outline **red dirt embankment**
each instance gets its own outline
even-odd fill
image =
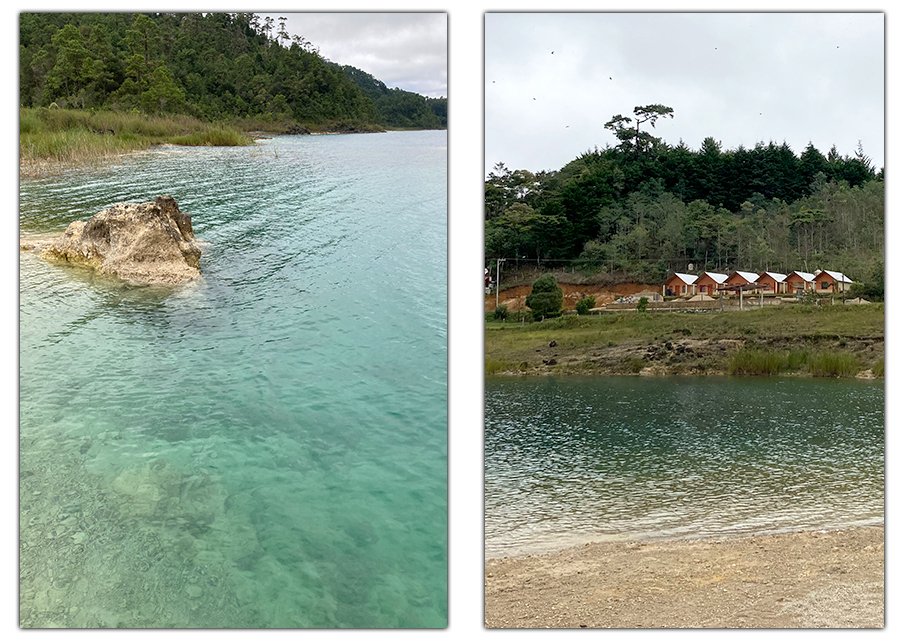
[[[560,287],[564,290],[563,309],[570,310],[575,309],[576,304],[583,297],[594,296],[597,307],[614,301],[618,298],[648,291],[661,293],[661,286],[635,283],[624,283],[612,285],[570,284],[560,282]],[[505,304],[510,311],[525,309],[525,299],[531,292],[531,285],[521,285],[499,291],[500,304]],[[485,296],[485,311],[491,311],[495,309],[497,299],[496,292]]]

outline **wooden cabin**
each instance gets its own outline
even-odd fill
[[[741,271],[735,271],[730,274],[723,284],[723,285],[730,286],[753,284],[757,282],[758,275],[754,273]],[[730,291],[729,294],[734,295],[735,291]]]
[[[725,274],[709,272],[705,272],[695,281],[695,286],[698,293],[710,295],[717,293],[718,286],[724,284],[729,275]]]
[[[664,295],[669,296],[673,296],[692,295],[696,293],[696,288],[695,284],[698,277],[694,275],[679,273],[675,273],[664,283]]]
[[[759,275],[756,282],[763,286],[765,292],[771,292],[777,294],[787,293],[786,275],[767,271]]]
[[[798,271],[793,271],[786,277],[785,282],[787,289],[787,293],[797,294],[808,290],[814,288],[814,282],[815,274]]]
[[[848,291],[853,281],[848,278],[839,272],[823,270],[814,276],[815,290],[819,293],[838,293]]]

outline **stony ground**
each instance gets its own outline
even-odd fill
[[[485,569],[485,626],[491,628],[879,628],[884,626],[884,527],[870,527],[850,530],[688,541],[594,543],[553,554],[487,561]]]
[[[85,468],[84,459],[91,457],[91,442],[86,440],[80,449],[65,455],[31,449],[29,438],[20,438],[19,556],[19,624],[21,628],[77,628],[236,627],[245,622],[245,607],[238,602],[222,563],[207,562],[190,528],[142,527],[133,511],[146,503],[138,501],[127,504],[119,497],[112,497]],[[189,523],[195,530],[202,522]]]
[[[516,373],[554,375],[571,374],[600,375],[727,375],[729,356],[747,345],[746,340],[727,338],[715,339],[673,338],[669,340],[647,341],[637,339],[618,345],[595,345],[588,348],[559,345],[544,345],[527,354],[515,354],[515,360],[528,364],[527,370]],[[834,351],[856,354],[863,365],[858,378],[874,378],[870,367],[879,359],[884,357],[884,338],[880,336],[844,337],[839,347],[837,338],[832,340]],[[754,340],[755,345],[762,349],[783,350],[823,349],[822,343],[814,343],[812,349],[806,340]]]

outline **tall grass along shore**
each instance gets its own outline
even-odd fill
[[[21,108],[20,113],[20,177],[34,177],[72,166],[87,165],[125,153],[143,150],[155,145],[168,144],[201,146],[248,145],[253,143],[252,137],[231,126],[207,123],[188,116],[148,116],[136,113],[104,111],[99,112],[62,109],[31,109]]]
[[[693,314],[673,313],[626,313],[597,316],[567,316],[533,323],[487,320],[485,327],[485,371],[486,375],[569,374],[632,375],[701,375],[855,377],[879,378],[884,376],[884,304],[863,305],[801,306],[732,312]]]

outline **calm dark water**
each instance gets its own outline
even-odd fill
[[[485,553],[488,558],[555,550],[593,540],[690,537],[837,528],[884,523],[884,382],[792,379],[674,378],[600,378],[487,378],[485,386]]]
[[[249,148],[164,148],[127,158],[99,174],[78,173],[21,183],[20,223],[23,236],[61,232],[71,220],[85,219],[116,201],[144,202],[169,193],[192,218],[196,236],[207,243],[201,259],[202,281],[172,290],[126,287],[22,253],[20,264],[20,408],[22,621],[24,626],[114,627],[444,627],[447,621],[447,132],[404,132],[371,135],[278,137]]]

